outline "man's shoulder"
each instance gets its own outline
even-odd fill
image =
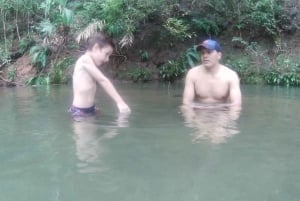
[[[234,75],[235,74],[236,76],[237,72],[236,71],[224,65],[221,65],[224,72],[228,73],[229,74]]]
[[[199,66],[196,66],[189,69],[187,73],[187,78],[190,79],[195,79],[193,78],[198,77],[199,72],[200,68],[200,64]]]
[[[189,69],[188,72],[188,73],[192,74],[191,73],[195,74],[193,73],[199,72],[200,68],[201,70],[201,65],[197,65],[199,66],[195,66]]]
[[[222,75],[223,75],[230,79],[230,80],[235,79],[239,79],[239,77],[237,73],[237,72],[230,68],[224,65],[222,65]]]

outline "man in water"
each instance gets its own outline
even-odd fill
[[[193,141],[196,141],[207,138],[213,143],[221,143],[226,141],[226,138],[233,136],[239,132],[235,125],[235,121],[239,118],[242,102],[239,78],[236,72],[221,64],[220,63],[222,54],[220,45],[214,40],[209,39],[204,41],[197,46],[197,50],[200,51],[202,64],[195,67],[189,70],[186,77],[183,98],[183,105],[181,109],[185,122],[188,127],[193,127],[197,129],[196,133],[193,134],[194,138]]]
[[[119,94],[109,79],[100,71],[99,67],[108,62],[109,58],[113,51],[114,45],[110,39],[103,35],[98,34],[88,40],[88,46],[86,52],[76,62],[73,74],[73,101],[70,110],[73,116],[90,116],[96,113],[95,101],[95,97],[96,93],[97,83],[100,84],[107,93],[115,102],[121,114],[122,113],[130,113],[130,109]]]
[[[183,96],[183,105],[188,106],[197,106],[195,107],[209,106],[213,105],[214,106],[220,105],[225,106],[235,106],[240,107],[242,103],[241,96],[241,92],[240,87],[239,78],[236,72],[225,66],[219,63],[221,59],[222,55],[221,48],[217,41],[209,39],[204,41],[197,46],[197,50],[200,51],[202,64],[195,67],[189,70],[186,76],[185,85]]]

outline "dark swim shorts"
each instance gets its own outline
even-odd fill
[[[69,109],[69,111],[73,117],[85,117],[92,116],[96,114],[96,107],[94,106],[87,108],[80,108],[73,106],[72,105]]]

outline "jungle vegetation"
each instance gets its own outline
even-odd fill
[[[199,56],[194,47],[198,39],[207,37],[221,38],[226,34],[228,47],[237,49],[231,54],[227,53],[222,62],[237,71],[241,78],[241,83],[259,83],[275,85],[300,86],[300,61],[289,47],[285,41],[286,37],[298,33],[300,25],[300,3],[295,0],[205,0],[201,1],[191,0],[51,0],[0,0],[0,76],[2,80],[13,83],[17,74],[17,67],[12,67],[16,59],[28,54],[36,72],[25,81],[30,85],[40,85],[58,83],[66,83],[70,78],[69,72],[75,62],[74,52],[81,49],[86,39],[95,32],[105,32],[113,38],[117,46],[112,63],[115,68],[115,77],[121,79],[129,79],[136,82],[140,81],[144,82],[156,79],[163,81],[172,82],[182,78],[186,71],[199,61]],[[173,54],[165,54],[161,59],[157,59],[157,51],[164,52],[173,52]],[[261,41],[266,41],[267,46],[263,46]],[[133,59],[133,53],[137,59]]]

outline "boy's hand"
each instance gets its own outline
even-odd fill
[[[126,103],[121,103],[117,105],[120,113],[130,113],[131,111],[129,107]]]

